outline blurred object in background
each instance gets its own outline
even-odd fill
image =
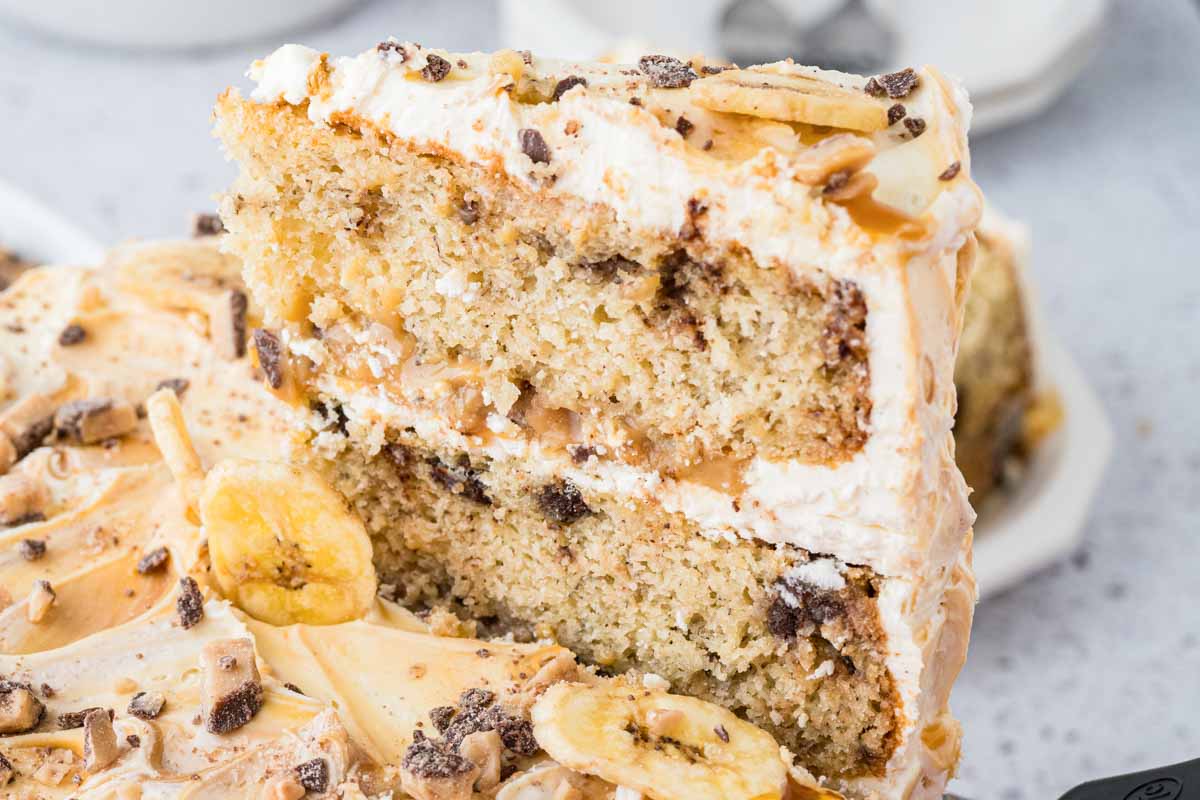
[[[321,22],[356,4],[358,0],[208,0],[199,3],[194,0],[76,0],[0,0],[0,14],[51,35],[111,46],[157,49],[210,47],[279,35]]]
[[[1098,44],[1108,0],[979,0],[969,3],[947,3],[942,0],[713,0],[693,0],[682,14],[678,3],[665,0],[502,0],[502,41],[506,46],[533,50],[543,56],[569,58],[627,49],[633,40],[644,50],[666,50],[686,54],[704,53],[744,63],[778,60],[789,54],[799,62],[829,67],[854,67],[873,72],[930,62],[964,80],[976,109],[971,132],[976,134],[1030,117],[1046,107],[1080,74]],[[861,47],[846,40],[858,37]]]

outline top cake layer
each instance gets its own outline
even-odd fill
[[[911,574],[954,561],[971,514],[952,456],[953,361],[980,194],[969,178],[965,136],[968,108],[961,92],[930,68],[867,79],[780,63],[740,70],[649,55],[634,67],[546,61],[518,53],[454,54],[388,41],[356,58],[336,59],[289,44],[252,68],[257,104],[301,110],[317,131],[371,137],[373,152],[426,154],[479,168],[532,201],[569,215],[562,228],[593,226],[592,214],[632,239],[677,248],[693,272],[723,258],[743,271],[742,286],[762,278],[814,290],[817,333],[805,342],[834,356],[816,360],[815,373],[838,375],[837,361],[851,363],[830,396],[850,397],[847,428],[831,450],[771,447],[776,426],[756,436],[758,451],[748,455],[723,438],[718,413],[690,432],[669,434],[676,450],[694,441],[716,452],[733,451],[737,477],[714,483],[675,463],[649,465],[617,460],[590,474],[607,488],[651,497],[715,533],[743,535],[831,554],[888,574]],[[346,357],[335,345],[341,332],[361,350],[373,348],[391,279],[370,265],[370,247],[342,252],[338,225],[369,230],[376,210],[359,204],[321,232],[330,264],[307,297],[319,242],[294,270],[286,241],[296,227],[319,227],[330,209],[310,200],[296,200],[294,218],[268,211],[270,232],[239,219],[294,192],[302,196],[318,183],[295,162],[247,144],[237,126],[255,112],[231,93],[218,104],[219,130],[245,171],[225,209],[233,245],[246,259],[251,285],[289,347],[323,369]],[[390,424],[416,425],[417,417],[441,438],[491,457],[553,456],[507,429],[508,406],[487,409],[485,430],[465,431],[446,415],[413,408],[341,374],[324,387],[361,413],[391,414]],[[474,274],[447,266],[427,288],[461,306],[475,301]],[[259,119],[260,146],[305,147],[286,121]],[[343,163],[332,168],[387,201],[394,189],[383,176],[370,188],[371,171]],[[656,293],[671,298],[660,250]],[[474,198],[465,196],[458,217],[475,217]],[[503,397],[505,387],[484,382],[483,397]],[[686,365],[718,359],[711,347]],[[700,321],[699,351],[712,331]],[[402,335],[412,333],[410,316],[396,325]],[[626,260],[602,260],[618,274]],[[759,362],[777,357],[765,345]]]

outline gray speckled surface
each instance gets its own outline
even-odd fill
[[[994,202],[1031,224],[1035,240],[1033,272],[1051,323],[1091,376],[1116,427],[1115,457],[1088,524],[1086,545],[1077,555],[980,606],[968,664],[953,701],[967,731],[964,762],[954,790],[977,800],[1054,798],[1082,779],[1200,756],[1200,342],[1200,14],[1185,0],[1117,3],[1102,51],[1083,79],[1038,121],[975,141],[975,172]],[[231,175],[208,133],[209,108],[215,95],[269,45],[258,44],[205,54],[135,55],[91,50],[0,26],[0,141],[4,154],[0,175],[29,190],[104,241],[183,232],[188,211],[202,208]],[[307,42],[341,52],[358,51],[390,33],[454,48],[487,48],[494,44],[496,16],[490,4],[445,0],[437,4],[370,2],[335,28],[303,34]]]

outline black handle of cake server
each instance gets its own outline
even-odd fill
[[[1173,765],[1091,781],[1080,785],[1061,796],[1060,800],[1200,800],[1200,757]],[[955,795],[944,795],[943,800],[966,800]]]
[[[1200,757],[1191,760],[1168,766],[1088,782],[1069,791],[1059,800],[1200,800]]]

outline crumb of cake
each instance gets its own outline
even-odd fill
[[[45,540],[41,539],[22,539],[19,545],[19,551],[21,556],[27,561],[35,561],[39,560],[45,556],[47,549]]]
[[[203,715],[205,728],[211,733],[226,734],[243,726],[255,716],[263,704],[263,688],[255,660],[253,642],[249,639],[226,639],[213,641],[205,645],[202,658],[203,676]]]
[[[45,621],[52,607],[57,601],[57,595],[50,582],[40,578],[34,582],[27,600],[27,618],[29,622],[36,624]]]
[[[161,546],[148,552],[139,559],[136,565],[136,570],[138,574],[145,575],[158,572],[162,570],[168,562],[170,555],[166,547]]]
[[[10,735],[26,733],[36,727],[41,721],[45,712],[45,706],[37,699],[29,685],[8,680],[0,680],[0,735]]]
[[[189,629],[198,624],[204,617],[203,597],[195,579],[189,576],[183,576],[179,582],[179,595],[176,602],[177,618],[181,626],[185,629]]]
[[[85,765],[89,772],[94,772],[107,767],[119,757],[120,750],[112,723],[112,719],[108,710],[96,708],[87,712],[83,719],[84,739],[83,753]]]
[[[128,706],[128,713],[141,719],[150,720],[157,718],[165,706],[165,697],[161,692],[153,691],[144,691],[136,694],[132,697]]]
[[[56,412],[54,418],[55,430],[60,437],[83,444],[92,444],[127,434],[137,426],[137,412],[129,402],[107,398],[97,398],[74,401],[61,406]]]
[[[79,324],[72,323],[66,326],[60,333],[57,340],[59,345],[65,347],[73,346],[82,343],[87,337],[86,330]]]

